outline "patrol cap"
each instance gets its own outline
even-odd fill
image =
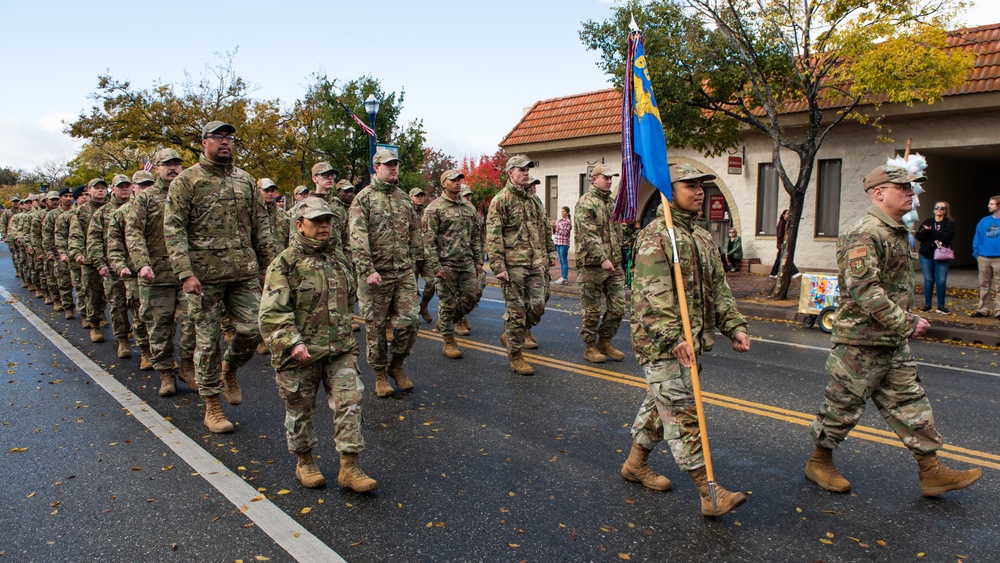
[[[333,168],[331,164],[325,161],[321,161],[313,165],[311,171],[313,176],[326,173],[332,172],[335,174],[339,174],[339,171],[337,169]]]
[[[531,168],[537,166],[537,163],[531,160],[525,155],[520,154],[518,155],[510,156],[506,164],[505,171],[509,171],[513,168]]]
[[[421,196],[426,195],[424,190],[420,188],[414,188],[410,190],[409,194],[411,197],[416,196]]]
[[[294,195],[308,194],[309,192],[309,188],[303,185],[302,185],[295,187],[293,194]]]
[[[106,182],[101,178],[93,178],[88,182],[87,187],[88,189],[95,186],[101,184],[105,184],[103,185],[107,186],[107,182]]]
[[[447,170],[441,174],[440,179],[442,183],[447,180],[452,180],[463,179],[464,175],[456,170]]]
[[[295,213],[296,219],[300,218],[313,219],[328,215],[333,215],[333,211],[329,206],[326,201],[319,197],[312,196],[303,200],[297,204]]]
[[[269,178],[261,178],[257,183],[259,188],[263,190],[271,190],[269,189],[277,190],[278,188],[276,184]]]
[[[528,183],[529,187],[531,185],[541,184],[541,180],[537,178],[530,178],[530,180]]]
[[[46,200],[59,199],[59,192],[55,191],[49,191],[48,193],[47,191],[45,198]]]
[[[398,155],[393,151],[385,147],[379,147],[373,158],[373,164],[383,164],[395,161],[399,161]]]
[[[83,185],[79,186],[78,186],[72,190],[72,193],[74,200],[79,198],[84,192],[87,188],[87,186]]]
[[[206,138],[210,134],[220,132],[236,133],[235,127],[222,121],[214,120],[206,124],[202,129],[202,139]]]
[[[462,186],[461,184],[460,195],[463,196],[463,197],[467,195],[473,195],[473,191],[470,189],[468,185],[463,184]]]
[[[153,159],[154,165],[160,165],[173,160],[182,160],[179,154],[174,149],[164,148],[156,152]]]
[[[116,187],[123,183],[131,184],[131,179],[127,175],[123,174],[116,174],[113,178],[111,186]]]
[[[15,203],[20,202],[20,198],[17,196],[11,196],[10,198],[10,202],[13,203]]]
[[[602,176],[610,177],[619,176],[618,172],[613,174],[610,168],[606,168],[603,164],[599,164],[593,168],[591,172],[591,177]]]
[[[65,187],[58,191],[58,196],[61,197],[61,196],[72,192],[72,189],[68,187]]]
[[[348,179],[343,179],[337,182],[336,187],[337,191],[348,190],[354,191],[355,187]]]
[[[699,170],[691,164],[676,164],[669,167],[672,182],[680,182],[702,180],[704,181],[717,179],[715,175],[704,173]]]
[[[154,176],[149,172],[145,170],[139,170],[133,174],[132,179],[132,183],[137,184],[149,183],[153,183],[156,181]]]
[[[863,186],[865,192],[879,185],[887,183],[901,184],[908,184],[912,182],[922,182],[926,181],[926,177],[912,174],[902,167],[887,165],[882,165],[872,170],[863,180]]]
[[[34,193],[29,193],[27,197],[22,201],[25,202],[31,202],[35,201],[36,197],[35,199]]]

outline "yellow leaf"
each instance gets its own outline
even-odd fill
[[[917,555],[918,558],[921,558],[925,556],[925,553],[923,552],[918,552]]]
[[[321,498],[317,500],[318,505],[319,504],[323,504],[324,503],[324,499]]]
[[[160,469],[163,471],[169,471],[175,468],[173,465],[170,465],[162,468]]]
[[[282,489],[277,492],[278,495],[283,495],[288,494],[292,491],[286,489]]]
[[[797,509],[795,509],[797,513],[801,513],[804,511],[801,508],[797,507],[795,508]]]
[[[298,532],[296,532],[293,534],[295,538],[298,538],[300,535],[300,533]]]
[[[512,548],[516,548],[519,547],[520,544],[514,543],[508,543],[507,545]]]
[[[313,509],[310,507],[304,507],[300,512],[300,514],[308,514]]]
[[[28,493],[27,498],[33,498],[31,497],[35,496],[35,492],[33,492],[29,494]]]
[[[826,532],[826,537],[832,539],[834,538],[834,534],[831,532]]]
[[[13,447],[15,448],[11,448],[10,452],[13,453],[19,453],[27,451],[28,449],[27,447],[21,448]]]
[[[443,522],[438,522],[434,525],[437,527],[442,527],[442,528],[446,526],[447,525]]]
[[[511,492],[508,493],[510,497],[514,497],[515,495],[515,493],[511,491]]]
[[[828,545],[832,545],[834,543],[828,539],[824,538],[821,538],[819,541],[824,544]]]
[[[627,553],[619,553],[618,555],[620,559],[625,560],[629,560],[631,559],[629,554]]]
[[[426,422],[421,425],[428,426],[429,426],[433,424],[435,422],[432,420],[430,420]]]
[[[397,503],[399,509],[403,508],[403,504],[401,503]]]
[[[887,547],[888,543],[883,540],[876,540],[876,544],[877,544],[882,547]]]
[[[258,561],[268,561],[271,559],[270,558],[260,555],[258,555],[254,558]]]
[[[250,502],[256,502],[262,500],[266,498],[264,494],[261,494],[251,499]]]
[[[350,507],[349,508],[353,507],[353,504],[349,503],[345,503],[346,507]]]
[[[433,527],[433,522],[428,522],[426,525],[427,528],[429,528]]]

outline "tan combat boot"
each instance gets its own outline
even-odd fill
[[[405,372],[403,366],[405,356],[394,356],[391,359],[388,372],[390,377],[394,380],[397,386],[400,390],[407,391],[413,389],[414,384]]]
[[[450,359],[459,359],[463,357],[463,353],[458,347],[454,335],[443,336],[444,343],[442,351],[443,355]]]
[[[455,325],[455,334],[462,336],[466,336],[470,335],[471,331],[471,326],[469,322],[464,315]]]
[[[54,304],[53,311],[56,312],[60,312],[64,311],[64,309],[60,302],[55,302]]]
[[[509,347],[505,332],[502,332],[500,336],[500,341],[502,345],[508,352],[508,354],[510,349]]]
[[[222,407],[219,395],[204,396],[206,411],[204,419],[204,425],[213,433],[228,433],[234,431],[234,425],[228,420]]]
[[[295,470],[295,477],[305,488],[317,488],[325,486],[326,482],[325,478],[322,474],[314,458],[311,450],[297,453],[297,462]]]
[[[159,391],[159,396],[164,397],[169,397],[176,394],[176,375],[173,369],[160,370],[160,378],[161,376]]]
[[[46,294],[45,295],[43,291],[44,299],[44,304],[47,305],[53,305],[54,301],[51,295]]]
[[[962,471],[953,470],[940,464],[934,452],[927,454],[913,454],[918,463],[920,484],[922,493],[925,497],[937,496],[949,491],[963,489],[973,484],[981,478],[983,474],[982,469],[978,468]]]
[[[746,497],[743,493],[737,492],[731,492],[725,489],[721,485],[715,484],[716,500],[716,507],[713,508],[707,474],[705,467],[694,470],[688,472],[694,481],[701,497],[701,511],[703,515],[712,517],[721,516],[741,505],[746,501]]]
[[[90,325],[90,339],[92,343],[100,343],[105,341],[103,334],[100,328],[96,328]]]
[[[143,371],[147,371],[153,369],[153,366],[151,356],[151,351],[148,344],[140,347],[140,364],[139,369]]]
[[[128,337],[118,339],[117,357],[120,359],[127,359],[131,358],[132,354],[130,345]]]
[[[65,311],[64,316],[66,320],[72,320],[76,318],[75,315],[75,310],[72,308],[68,308],[70,309],[65,309]]]
[[[536,339],[529,329],[525,334],[524,345],[522,346],[526,349],[538,349],[538,343]]]
[[[233,368],[224,360],[221,365],[221,376],[223,387],[223,396],[230,405],[239,405],[242,401],[242,393],[236,377],[236,369]]]
[[[342,453],[340,456],[340,469],[337,480],[339,486],[349,488],[356,492],[367,492],[377,488],[377,482],[365,474],[358,466],[358,454],[354,453]]]
[[[420,303],[419,315],[425,322],[430,323],[433,321],[433,318],[429,311],[426,303]]]
[[[81,324],[82,328],[87,329],[88,329],[92,328],[91,324],[84,314],[81,317]]]
[[[617,361],[622,361],[626,355],[619,350],[612,344],[610,339],[600,338],[597,344],[597,349],[610,359]]]
[[[644,486],[653,490],[662,491],[669,491],[672,485],[670,480],[664,476],[657,473],[648,465],[648,459],[650,451],[633,441],[629,455],[621,470],[622,477],[631,482],[639,482]]]
[[[185,382],[191,389],[197,391],[198,387],[195,375],[195,367],[193,358],[182,358],[179,373],[181,380]]]
[[[586,345],[584,355],[585,360],[594,363],[606,363],[606,357],[598,349],[596,343],[592,342],[588,342]]]
[[[390,397],[394,395],[394,389],[388,380],[387,368],[377,368],[375,371],[375,390],[378,397]]]
[[[849,492],[851,487],[850,482],[840,474],[835,465],[832,456],[832,450],[816,444],[814,452],[810,455],[805,468],[805,477],[825,490],[833,492]]]
[[[534,368],[523,359],[522,353],[520,351],[513,353],[509,353],[510,359],[510,370],[518,374],[518,375],[527,376],[533,375],[535,372]]]
[[[258,355],[267,355],[272,354],[270,350],[263,341],[257,345],[256,351]]]
[[[37,298],[41,298],[39,299],[45,298],[45,294],[41,290],[36,287],[35,296]]]

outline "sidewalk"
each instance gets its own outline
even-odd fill
[[[932,312],[917,314],[928,319],[932,326],[925,337],[930,339],[953,340],[968,344],[978,344],[1000,348],[1000,320],[995,319],[970,317],[978,303],[978,273],[973,269],[961,268],[949,274],[946,304],[952,314],[944,315]],[[769,296],[777,281],[765,274],[741,273],[727,273],[727,280],[738,301],[741,312],[747,316],[770,320],[802,322],[804,315],[798,313],[800,278],[792,279],[787,299],[778,301],[771,300]],[[567,285],[551,284],[551,293],[572,296],[579,296],[580,289],[577,283],[577,271],[570,267]],[[916,310],[923,305],[923,285],[918,283],[914,302]],[[558,265],[550,270],[551,279],[559,279],[560,273]],[[487,282],[492,285],[499,284],[487,267]],[[918,273],[918,282],[923,280]]]

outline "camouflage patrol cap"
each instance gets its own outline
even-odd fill
[[[333,215],[333,211],[329,206],[326,201],[319,197],[311,196],[298,203],[295,208],[295,215],[297,220],[301,218],[312,219],[328,215]]]
[[[51,200],[55,199],[55,200],[59,199],[59,193],[56,191],[48,191],[45,196],[46,201],[47,200]]]
[[[513,168],[531,168],[537,166],[537,163],[529,159],[526,155],[521,154],[512,156],[509,158],[506,164],[505,171],[509,171]]]
[[[373,158],[373,164],[384,164],[395,161],[399,161],[398,155],[393,151],[385,147],[379,147]]]
[[[619,176],[619,173],[612,173],[611,169],[606,167],[602,164],[599,164],[593,168],[591,172],[591,177],[602,176],[610,177]]]
[[[123,183],[131,184],[131,179],[127,175],[123,174],[116,174],[113,178],[111,185],[114,187],[116,187]]]
[[[887,183],[901,184],[908,184],[912,182],[922,182],[926,181],[926,177],[912,174],[902,167],[887,165],[882,165],[872,170],[863,180],[863,186],[865,192],[879,185]]]
[[[530,178],[530,180],[528,183],[529,187],[531,185],[541,184],[541,180],[537,178]]]
[[[262,190],[267,190],[271,189],[276,190],[278,189],[277,185],[269,178],[261,178],[257,183],[258,187]]]
[[[294,190],[293,195],[309,194],[309,188],[303,185],[298,185]]]
[[[107,186],[107,182],[106,182],[101,178],[93,178],[88,182],[87,187],[88,189],[100,184],[105,184],[103,185]]]
[[[702,181],[715,180],[717,176],[707,173],[703,173],[694,166],[690,164],[676,164],[669,167],[672,183],[702,180]]]
[[[179,154],[174,149],[164,148],[155,153],[153,160],[154,165],[160,165],[173,160],[182,160]]]
[[[473,195],[473,191],[470,189],[468,185],[463,184],[462,186],[461,184],[460,195],[463,196],[463,197],[467,195]]]
[[[451,169],[453,170],[448,170],[442,173],[440,177],[440,180],[442,184],[447,180],[452,180],[463,179],[464,175],[458,171]]]
[[[337,191],[346,190],[350,190],[354,191],[355,187],[348,179],[343,179],[337,182],[336,187]]]
[[[235,133],[236,130],[234,126],[219,120],[213,120],[203,126],[202,131],[202,138],[204,139],[210,134],[218,132],[222,132]]]
[[[137,184],[149,183],[153,183],[156,181],[154,176],[149,172],[145,170],[139,170],[133,174],[132,179],[132,183]]]
[[[339,171],[331,166],[330,163],[323,161],[313,164],[311,171],[313,176],[326,173],[332,172],[336,175],[338,175]]]
[[[10,198],[10,202],[13,203],[15,203],[20,202],[20,198],[17,196],[11,196]]]
[[[420,188],[414,188],[410,190],[409,194],[411,197],[416,196],[421,196],[426,195],[424,190]]]
[[[27,197],[22,201],[24,202],[32,202],[36,200],[34,193],[29,193]]]

